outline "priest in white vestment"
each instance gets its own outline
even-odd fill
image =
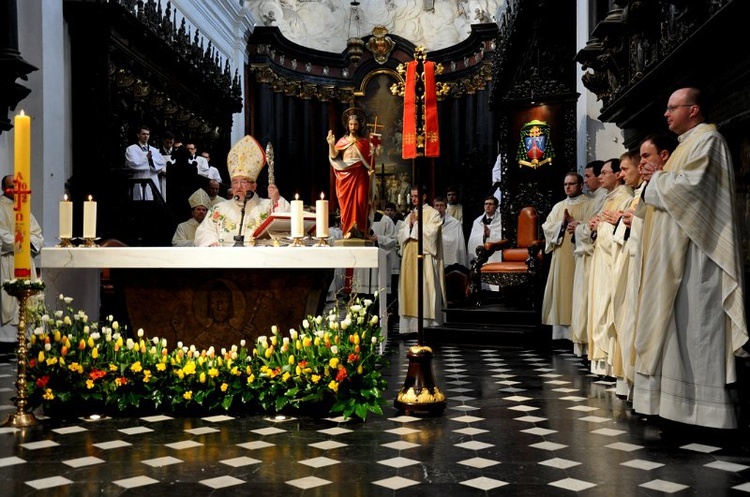
[[[608,362],[608,358],[615,350],[614,312],[611,301],[614,287],[613,270],[616,258],[615,249],[612,237],[617,220],[632,198],[632,189],[622,184],[619,174],[620,170],[620,159],[611,159],[603,164],[599,180],[608,193],[601,211],[589,221],[594,247],[591,263],[588,293],[588,315],[587,320],[588,358],[591,362],[592,373],[604,376],[612,376],[612,369]]]
[[[541,323],[552,326],[552,340],[570,339],[570,327],[572,316],[572,306],[575,265],[573,237],[576,227],[586,216],[587,206],[591,199],[582,194],[583,184],[583,177],[575,172],[568,172],[564,178],[564,190],[566,198],[554,205],[542,226],[545,239],[545,253],[552,254],[544,295],[541,317]]]
[[[149,145],[150,129],[145,126],[140,126],[138,133],[138,142],[125,148],[125,162],[126,166],[131,172],[132,179],[151,179],[153,183],[153,187],[160,193],[160,188],[159,173],[165,169],[166,165],[164,158],[157,148]],[[140,185],[134,185],[132,200],[153,200],[154,196],[151,188],[147,187],[141,189]]]
[[[441,219],[437,211],[424,202],[425,194],[420,200],[417,187],[411,190],[412,211],[404,221],[398,233],[398,239],[402,255],[402,262],[399,283],[399,331],[403,334],[413,333],[418,331],[418,247],[419,222],[422,224],[423,280],[423,327],[440,326],[443,322],[443,307],[447,300],[444,287],[444,270],[442,258]],[[422,218],[418,219],[418,206],[422,200]]]
[[[599,177],[604,161],[596,160],[587,164],[584,173],[584,179],[587,189],[586,195],[589,199],[581,223],[576,226],[573,238],[574,244],[575,271],[574,276],[570,333],[570,338],[573,343],[573,353],[586,359],[588,352],[587,320],[588,314],[588,288],[590,272],[590,263],[594,248],[588,221],[600,211],[608,192],[600,185]]]
[[[246,242],[255,230],[270,213],[271,205],[269,199],[261,199],[253,191],[259,172],[265,164],[265,155],[262,148],[254,138],[248,135],[234,145],[228,155],[227,163],[231,179],[231,187],[235,196],[212,207],[196,231],[195,246],[233,246],[235,242],[235,236],[242,236]]]
[[[8,175],[2,178],[2,185],[3,193],[0,197],[0,280],[5,281],[15,279],[14,270],[15,266],[14,257],[15,224],[14,199],[14,180],[12,175]],[[18,320],[19,308],[18,299],[9,295],[3,288],[0,292],[1,315],[0,332],[0,344],[7,345],[15,351],[15,346],[18,342]],[[30,243],[32,255],[37,255],[41,249],[44,241],[40,225],[39,225],[32,213],[30,225]],[[31,263],[31,280],[37,280],[35,263],[32,256]]]
[[[641,205],[645,204],[643,232],[643,265],[635,339],[636,362],[633,407],[639,413],[654,415],[677,422],[714,428],[731,429],[738,427],[735,383],[737,379],[735,355],[744,355],[748,337],[744,303],[743,266],[740,255],[734,194],[735,190],[734,173],[730,152],[725,140],[714,125],[705,123],[700,90],[693,88],[681,88],[670,95],[665,115],[670,130],[677,134],[680,143],[661,172],[646,164],[643,168],[643,179],[649,183],[644,187]]]
[[[172,246],[181,247],[195,247],[195,236],[197,229],[205,218],[209,206],[211,202],[207,193],[203,189],[199,189],[190,196],[188,200],[191,210],[191,218],[177,225],[175,232],[172,239]]]
[[[632,390],[634,379],[634,352],[635,320],[638,309],[637,302],[641,276],[641,237],[643,220],[633,214],[640,203],[642,190],[645,185],[641,177],[640,182],[634,190],[634,196],[629,207],[624,214],[615,230],[614,241],[621,245],[628,259],[621,267],[614,300],[622,304],[615,308],[615,320],[622,357],[622,373],[628,389],[627,397],[632,400]],[[663,167],[677,144],[677,140],[670,134],[650,135],[640,143],[639,172],[645,163],[651,163],[659,169]]]
[[[438,195],[433,201],[433,206],[441,216],[442,224],[443,261],[445,269],[456,264],[468,269],[468,259],[466,249],[466,244],[462,226],[460,222],[447,213],[447,199]]]

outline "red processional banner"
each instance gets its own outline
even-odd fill
[[[402,158],[411,159],[418,157],[417,148],[418,139],[417,134],[417,103],[419,98],[416,94],[417,68],[417,61],[407,62],[404,90],[404,110],[403,117],[404,127],[403,131]],[[435,77],[435,62],[423,62],[425,91],[424,98],[424,156],[429,157],[438,157],[440,148]]]
[[[404,89],[403,135],[402,136],[402,157],[405,159],[412,159],[417,157],[417,146],[416,126],[417,120],[416,109],[417,107],[415,89],[417,76],[416,71],[417,61],[407,63],[406,77]]]
[[[425,103],[425,120],[424,124],[425,142],[425,157],[438,157],[440,153],[440,146],[438,122],[437,103],[435,79],[435,62],[424,62]]]

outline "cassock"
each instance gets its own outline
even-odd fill
[[[442,258],[441,218],[438,211],[426,204],[422,208],[423,236],[422,246],[423,250],[423,326],[440,326],[443,321],[443,306],[446,301],[444,285],[444,268]],[[410,227],[408,220],[404,220],[398,233],[398,240],[401,247],[402,261],[399,282],[399,324],[401,333],[409,333],[418,331],[418,250],[418,222]]]
[[[195,246],[195,239],[196,231],[200,224],[196,219],[192,218],[184,222],[178,224],[172,239],[172,246],[179,247],[191,247]]]
[[[613,272],[616,261],[615,245],[613,241],[614,225],[607,222],[601,221],[597,228],[589,278],[587,332],[588,340],[588,357],[591,362],[591,371],[595,374],[613,376],[613,372],[608,358],[616,353],[616,331],[614,323],[614,310],[612,304],[612,297],[615,285]],[[613,191],[608,193],[599,215],[606,211],[617,211],[626,209],[633,197],[633,189],[625,185],[619,185]]]
[[[589,219],[600,211],[608,192],[604,188],[600,188],[595,192],[585,194],[590,198],[582,222],[576,227],[574,245],[575,268],[573,288],[571,324],[570,329],[570,338],[574,345],[574,353],[579,356],[586,356],[588,352],[587,322],[588,312],[588,287],[590,275],[590,264],[593,251],[593,242],[588,224]]]
[[[367,233],[368,227],[368,208],[370,200],[370,189],[369,166],[371,161],[370,142],[362,136],[351,142],[348,135],[338,140],[335,147],[341,157],[348,155],[348,151],[354,151],[353,156],[346,159],[329,158],[335,177],[336,191],[340,212],[342,232],[347,234],[356,223],[359,231]]]
[[[466,249],[466,244],[462,226],[460,222],[449,214],[446,214],[442,219],[443,224],[442,229],[443,259],[444,268],[457,264],[468,268],[468,259]]]
[[[715,428],[737,428],[738,422],[730,384],[736,382],[735,354],[741,353],[748,338],[744,304],[743,266],[739,250],[734,194],[735,188],[731,155],[725,141],[713,125],[703,123],[679,136],[680,142],[661,172],[656,172],[643,192],[642,201],[646,205],[642,237],[643,247],[642,274],[635,336],[636,370],[633,405],[637,412],[656,415],[675,421]]]
[[[151,179],[156,190],[160,192],[160,188],[159,173],[165,168],[166,164],[164,158],[157,148],[149,145],[141,145],[137,143],[127,147],[125,151],[125,159],[126,165],[132,172],[132,178],[137,179]],[[142,195],[141,188],[136,185],[133,191],[133,200],[153,200],[153,194],[150,188],[146,188],[145,195]],[[151,160],[147,155],[150,150],[151,154]]]
[[[14,201],[3,195],[0,199],[0,278],[4,281],[15,279],[14,270],[15,265],[14,260],[15,214],[13,209]],[[10,296],[3,288],[0,292],[1,315],[0,332],[0,342],[18,342],[18,320],[19,306],[17,298]],[[32,214],[30,229],[30,241],[32,254],[37,254],[42,247],[44,241],[40,226]],[[32,257],[31,262],[31,280],[37,280],[35,263]],[[34,302],[29,302],[30,307]]]
[[[242,234],[245,240],[249,240],[250,236],[268,215],[271,209],[270,201],[266,199],[261,199],[255,194],[247,203],[242,228],[240,234],[240,221],[242,217],[242,203],[233,199],[222,202],[214,206],[210,209],[201,225],[197,228],[195,238],[195,246],[210,246],[215,243],[222,246],[234,246],[234,236]]]
[[[546,242],[545,247],[545,253],[552,254],[544,295],[541,317],[543,324],[552,325],[552,339],[570,339],[570,327],[572,316],[572,305],[575,270],[574,246],[572,234],[567,232],[567,226],[565,222],[565,210],[575,220],[581,222],[586,217],[589,199],[586,195],[579,195],[573,198],[567,198],[555,204],[542,226]]]

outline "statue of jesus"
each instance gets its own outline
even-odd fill
[[[368,235],[368,213],[370,189],[370,177],[374,171],[372,167],[372,151],[370,141],[363,136],[365,129],[365,113],[359,108],[349,108],[344,113],[343,118],[347,133],[337,141],[331,129],[328,133],[327,140],[329,147],[329,161],[333,169],[335,176],[336,193],[339,205],[342,232],[350,237],[363,237]]]

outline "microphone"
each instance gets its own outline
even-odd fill
[[[233,237],[235,242],[233,246],[236,247],[240,247],[244,246],[244,236],[242,232],[244,221],[246,206],[247,202],[254,196],[254,192],[249,190],[245,192],[245,197],[242,203],[240,223],[239,222],[238,234]],[[234,199],[238,202],[240,201],[240,195],[235,195]]]

